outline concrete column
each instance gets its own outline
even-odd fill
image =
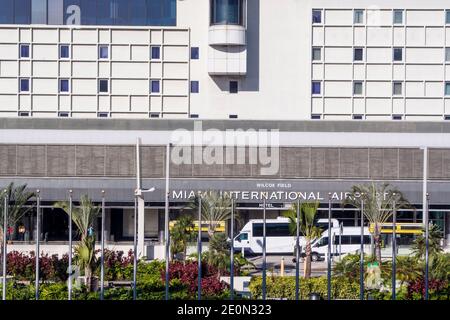
[[[143,198],[142,197],[138,197],[138,237],[137,244],[138,258],[142,258],[141,257],[146,255],[145,248],[144,240],[145,232],[145,202]]]

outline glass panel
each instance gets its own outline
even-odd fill
[[[446,24],[450,24],[450,10],[447,10],[446,13]]]
[[[61,45],[60,48],[60,58],[69,58],[69,46],[67,45]]]
[[[199,81],[191,81],[191,93],[199,93]]]
[[[402,56],[402,52],[403,52],[401,48],[395,48],[394,51],[394,61],[401,61],[403,60]]]
[[[0,9],[1,7],[0,14],[0,24],[10,24],[14,23],[14,0],[0,0]]]
[[[191,59],[195,60],[199,59],[199,48],[197,47],[192,47],[191,50]]]
[[[402,24],[403,22],[403,11],[401,10],[395,10],[394,13],[394,24]]]
[[[230,81],[230,89],[229,87],[230,93],[238,93],[238,82],[236,81]]]
[[[29,48],[30,49],[29,45],[21,45],[20,48],[20,57],[23,58],[29,58],[30,56],[30,52]]]
[[[32,9],[32,16],[31,20],[33,24],[46,24],[47,22],[47,1],[45,0],[33,0],[31,9]]]
[[[450,47],[449,47],[447,48],[446,49],[445,56],[445,60],[448,62],[450,62]]]
[[[29,90],[29,79],[20,79],[20,91],[23,92],[28,92]]]
[[[108,92],[108,80],[99,80],[99,92],[103,92],[104,93]]]
[[[362,93],[362,83],[360,82],[355,82],[354,85],[354,94],[357,95],[361,95]]]
[[[320,23],[322,22],[321,15],[322,17],[322,13],[321,10],[313,10],[313,14],[312,17],[313,23]]]
[[[393,94],[396,95],[401,95],[402,93],[402,83],[394,83]]]
[[[114,7],[114,2],[109,0],[98,0],[97,3],[97,24],[100,25],[113,25],[114,21],[113,16]]]
[[[99,58],[102,59],[108,59],[108,47],[106,46],[100,46],[99,49]]]
[[[62,79],[64,80],[60,80],[60,92],[68,92],[69,90],[69,81],[66,79]]]
[[[313,48],[313,61],[320,61],[321,59],[321,48]]]
[[[321,83],[319,82],[313,82],[312,85],[312,94],[320,94],[321,92]]]
[[[17,24],[31,24],[31,0],[15,0],[14,3],[14,23]]]
[[[232,24],[241,25],[243,22],[243,0],[213,0],[211,3],[211,14],[212,24]]]
[[[131,0],[133,1],[129,1],[129,24],[132,25],[146,25],[147,23],[147,9],[146,0]]]
[[[154,93],[159,93],[160,91],[160,84],[159,80],[152,80],[151,83],[151,92]]]
[[[129,13],[128,15],[129,9],[129,5],[128,0],[116,0],[111,2],[113,7],[112,11],[112,15],[114,19],[114,24],[117,25],[125,25],[129,24]]]
[[[450,96],[450,82],[447,82],[445,85],[445,95]]]
[[[354,50],[354,60],[357,61],[363,61],[363,49],[359,48]]]
[[[354,23],[359,23],[357,24],[363,23],[363,21],[364,11],[362,10],[355,10],[354,15]]]
[[[88,0],[81,0],[81,24],[84,25],[96,25],[97,23],[97,5],[96,1]]]
[[[160,59],[160,47],[158,46],[155,46],[151,47],[151,59]]]

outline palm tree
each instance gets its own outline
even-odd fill
[[[411,207],[408,201],[398,189],[388,184],[378,185],[374,183],[370,184],[356,185],[351,188],[349,195],[343,202],[343,205],[349,205],[361,210],[362,204],[364,201],[364,208],[363,213],[365,217],[374,227],[372,233],[375,246],[375,257],[381,267],[381,230],[382,224],[387,222],[392,217],[394,210],[398,210],[402,208],[409,208]]]
[[[304,278],[310,278],[311,272],[311,243],[321,235],[323,230],[316,226],[315,225],[315,219],[319,205],[319,202],[305,202],[300,205],[300,218],[299,225],[301,234],[305,237],[306,242],[305,247],[305,252],[306,258],[304,264]],[[296,234],[297,228],[297,204],[294,204],[289,211],[284,212],[283,215],[289,218],[289,227],[291,234]]]
[[[0,196],[0,238],[4,237],[3,236],[3,232],[8,231],[8,227],[14,227],[22,218],[25,215],[32,210],[33,210],[33,206],[25,207],[26,204],[34,197],[35,197],[35,193],[26,191],[27,185],[22,185],[15,187],[14,183],[10,183],[5,189],[1,191]],[[9,203],[7,217],[7,224],[6,229],[3,225],[4,221],[4,205],[5,197],[9,199]]]
[[[179,217],[171,231],[170,238],[171,236],[171,251],[173,256],[179,253],[183,253],[183,261],[186,256],[187,244],[195,238],[194,226],[194,222],[192,216],[188,215],[183,215]]]
[[[217,233],[212,236],[209,243],[209,250],[205,253],[206,259],[208,264],[216,267],[218,272],[217,277],[220,278],[220,275],[226,270],[230,263],[230,243],[228,242],[224,233]]]
[[[439,255],[443,250],[440,244],[442,237],[442,231],[438,225],[434,224],[429,224],[429,255],[431,259]],[[414,241],[412,247],[412,252],[417,259],[424,259],[426,251],[426,241],[424,233],[420,234]]]
[[[208,233],[210,240],[216,232],[220,222],[225,221],[231,219],[231,198],[220,194],[217,192],[210,192],[202,197],[201,206],[202,216],[202,220],[208,221]],[[198,195],[189,205],[193,209],[198,209]]]
[[[84,269],[86,280],[86,284],[88,291],[91,291],[92,285],[92,279],[93,269],[95,266],[95,235],[93,231],[93,227],[95,220],[99,217],[100,207],[94,206],[94,205],[87,195],[82,195],[80,201],[80,207],[72,207],[72,221],[77,227],[81,240],[76,246],[74,250],[77,257],[77,263],[80,269]],[[62,209],[69,215],[69,201],[56,202],[54,207]]]

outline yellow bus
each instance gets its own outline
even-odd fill
[[[407,234],[418,235],[423,233],[423,224],[421,223],[396,223],[396,234]],[[393,232],[393,223],[382,223],[381,226],[381,234],[392,234]],[[373,234],[375,226],[374,223],[370,223],[369,230]]]
[[[216,225],[216,232],[225,232],[225,221],[217,221],[219,222],[214,222]],[[201,230],[202,232],[206,232],[208,231],[208,227],[210,223],[209,221],[201,221]],[[169,222],[169,230],[173,230],[171,229],[174,227],[177,222],[176,220]],[[193,231],[198,232],[198,221],[194,221],[194,226]]]

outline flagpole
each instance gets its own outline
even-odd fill
[[[68,257],[69,255],[69,262],[68,260],[69,266],[69,273],[68,294],[68,300],[72,300],[72,205],[73,207],[72,200],[72,190],[69,190],[69,223],[68,221],[69,227],[69,252]]]
[[[39,238],[40,232],[40,190],[37,190],[36,193],[37,202],[36,213],[36,236],[35,243],[36,241],[35,256],[35,299],[39,301],[39,285],[40,277],[39,273],[40,269],[39,259],[40,253],[40,236]]]
[[[262,299],[266,301],[266,201],[264,198],[263,203],[263,249],[262,247],[263,253],[263,268],[262,273],[263,271],[262,278]]]
[[[202,200],[201,195],[199,195],[198,204],[198,237],[197,241],[198,251],[198,300],[201,300],[201,294],[202,290],[201,286],[202,274],[202,256],[201,258],[202,252],[202,242],[201,244],[202,238],[201,240],[202,232],[202,215],[201,217],[202,209]]]
[[[106,191],[102,190],[102,194],[101,223],[101,264],[100,283],[101,287],[100,298],[102,300],[104,300],[104,263],[105,243],[104,239],[105,227],[105,192]]]
[[[7,236],[8,228],[7,224],[8,206],[9,199],[8,198],[8,192],[5,188],[4,193],[5,195],[4,202],[3,219],[4,217],[3,226],[3,272],[2,299],[6,301],[6,282],[7,260]]]
[[[299,273],[300,275],[299,269],[300,249],[299,242],[300,230],[300,202],[298,199],[297,204],[296,217],[297,215],[296,222],[296,287],[295,296],[296,300],[299,300],[299,289],[300,285],[299,280]]]
[[[231,199],[231,227],[230,225],[231,231],[231,242],[230,261],[230,300],[234,300],[234,199]]]

